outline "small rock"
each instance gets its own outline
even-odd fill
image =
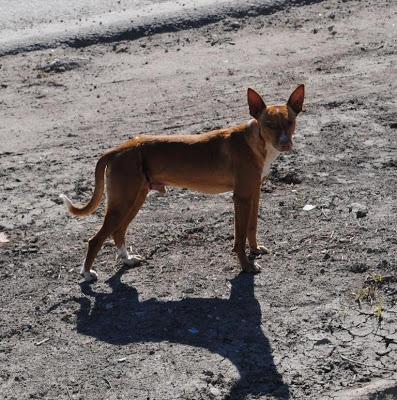
[[[315,205],[307,204],[303,207],[304,212],[305,211],[310,211],[316,208],[316,206]]]
[[[327,252],[325,254],[324,252],[323,260],[325,261],[331,258],[330,254]]]
[[[333,365],[331,365],[327,364],[329,365],[324,365],[323,364],[322,369],[324,373],[328,373],[332,371],[333,367]]]
[[[320,345],[324,345],[331,344],[333,343],[327,338],[323,338],[318,340],[313,344],[318,346]]]
[[[353,203],[349,205],[349,212],[351,212],[356,215],[356,218],[362,218],[366,216],[368,212],[368,210],[366,206],[359,203]]]
[[[218,388],[211,386],[209,389],[210,393],[214,396],[216,397],[214,398],[220,398],[221,394],[221,392]]]
[[[234,29],[238,29],[242,26],[241,25],[240,23],[236,21],[233,21],[229,23],[229,26],[233,28]]]
[[[0,232],[0,245],[3,244],[8,243],[9,241],[8,237],[7,236],[4,232]]]
[[[365,272],[369,269],[367,265],[363,263],[355,263],[349,267],[349,270],[354,273],[361,273]]]
[[[87,61],[83,60],[71,59],[55,59],[53,61],[39,65],[35,68],[37,69],[48,73],[52,72],[56,73],[60,73],[78,68]]]
[[[272,178],[273,181],[276,181],[281,182],[287,184],[298,184],[302,183],[303,179],[301,175],[296,171],[293,170],[283,174],[276,170],[277,171],[273,171]]]
[[[224,31],[228,31],[237,30],[241,27],[241,24],[239,22],[235,21],[226,20],[225,22]]]
[[[121,45],[115,44],[114,46],[113,44],[112,50],[116,53],[124,53],[128,52],[128,47],[125,45]],[[142,48],[142,45],[141,46]]]

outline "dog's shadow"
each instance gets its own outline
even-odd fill
[[[260,306],[254,295],[254,275],[242,274],[231,280],[231,291],[229,299],[206,298],[187,298],[176,301],[159,301],[155,299],[140,302],[137,290],[121,281],[121,277],[126,271],[128,267],[123,267],[107,281],[112,293],[98,293],[88,284],[81,285],[84,296],[76,300],[81,304],[77,316],[77,331],[82,334],[94,337],[99,340],[116,345],[125,345],[136,342],[157,342],[166,341],[205,348],[231,361],[237,369],[241,378],[234,384],[226,398],[241,399],[248,395],[261,395],[272,394],[273,398],[289,399],[289,389],[280,376],[274,363],[270,345],[261,328],[261,311]]]

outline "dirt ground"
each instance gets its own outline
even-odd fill
[[[199,399],[354,399],[358,390],[370,399],[391,399],[397,397],[397,187],[396,46],[396,4],[391,1],[328,1],[263,16],[252,15],[240,20],[228,20],[198,29],[147,37],[136,41],[93,46],[81,49],[60,48],[0,58],[0,191],[0,238],[10,240],[0,246],[0,399],[146,399],[150,400]],[[299,82],[306,85],[306,111],[299,118],[294,150],[275,161],[270,181],[263,186],[258,237],[274,251],[258,260],[264,271],[256,276],[241,274],[233,252],[233,205],[231,193],[213,196],[170,188],[165,196],[153,192],[129,229],[128,242],[134,252],[147,258],[142,266],[128,270],[117,262],[114,245],[109,241],[95,262],[100,281],[89,286],[76,273],[85,256],[86,242],[102,224],[103,204],[96,214],[83,220],[70,217],[57,196],[63,192],[82,204],[92,195],[94,165],[100,153],[139,133],[197,133],[238,123],[249,118],[246,97],[247,86],[258,90],[269,104],[285,101]],[[302,210],[309,204],[317,207],[309,211]]]

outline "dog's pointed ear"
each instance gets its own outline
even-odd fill
[[[248,88],[247,93],[247,97],[249,108],[250,115],[256,119],[258,119],[260,115],[266,108],[266,106],[262,98],[257,92],[250,88]]]
[[[305,89],[303,84],[301,84],[294,90],[289,99],[287,105],[292,108],[293,111],[297,114],[301,112],[303,108],[304,97],[305,93]]]

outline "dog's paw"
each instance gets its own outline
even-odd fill
[[[250,249],[250,255],[253,256],[257,256],[265,254],[271,254],[271,250],[267,248],[264,246],[257,246],[257,248],[255,249]]]
[[[88,282],[93,282],[97,280],[98,279],[98,275],[97,272],[91,269],[89,272],[84,271],[84,267],[82,267],[79,274],[83,276],[85,281]]]
[[[117,259],[122,261],[121,262],[125,265],[130,266],[135,266],[139,264],[143,261],[144,261],[144,258],[139,255],[130,255],[125,246],[124,245],[118,249],[118,252]]]
[[[128,257],[122,258],[122,261],[124,265],[132,266],[136,266],[143,262],[144,260],[144,258],[142,256],[138,255],[128,255]]]
[[[252,262],[242,268],[243,270],[243,272],[248,273],[256,274],[261,272],[261,268],[259,264],[255,262]]]

